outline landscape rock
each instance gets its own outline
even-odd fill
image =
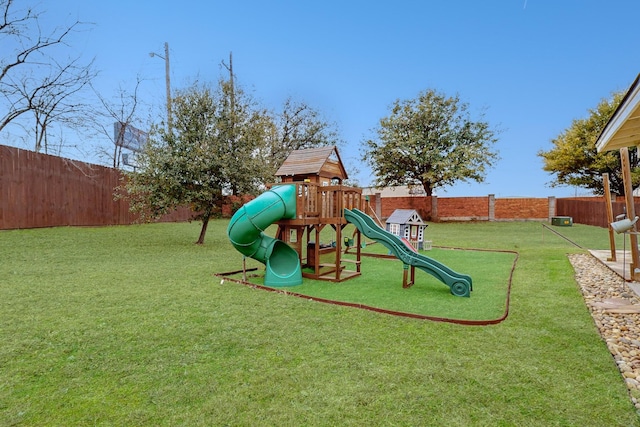
[[[570,254],[569,259],[574,269],[577,282],[596,325],[600,333],[615,361],[628,389],[630,398],[636,409],[640,411],[640,298],[621,277],[590,254]]]

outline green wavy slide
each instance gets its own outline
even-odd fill
[[[345,209],[344,214],[346,220],[353,224],[362,233],[367,237],[382,244],[386,247],[399,259],[406,265],[414,266],[428,273],[448,286],[452,294],[456,296],[460,296],[469,297],[472,290],[472,280],[470,276],[458,273],[441,263],[433,259],[413,251],[403,242],[401,238],[383,229],[369,216],[363,212],[356,209],[351,210]]]

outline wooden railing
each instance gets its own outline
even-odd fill
[[[298,196],[297,203],[297,219],[317,218],[320,220],[330,218],[338,218],[343,217],[343,209],[363,208],[364,200],[361,189],[357,188],[339,185],[329,186],[324,186],[316,183],[299,182],[295,183]]]

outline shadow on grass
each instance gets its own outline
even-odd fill
[[[437,247],[423,253],[458,272],[470,275],[473,280],[473,290],[470,298],[458,297],[451,294],[448,286],[421,270],[416,269],[415,284],[409,288],[402,287],[403,263],[395,258],[368,257],[363,253],[360,276],[340,283],[307,279],[299,286],[283,288],[263,286],[264,269],[251,269],[243,281],[243,271],[216,274],[216,276],[260,289],[281,293],[321,302],[369,310],[393,315],[467,325],[484,325],[500,323],[508,317],[512,277],[518,258],[518,252],[474,249],[463,249]]]

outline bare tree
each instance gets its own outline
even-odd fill
[[[35,135],[35,151],[41,151],[48,152],[49,145],[47,135],[48,126],[54,121],[74,127],[82,127],[83,123],[80,122],[87,107],[77,95],[84,87],[88,85],[95,74],[91,72],[91,67],[77,67],[76,60],[64,66],[59,66],[56,73],[46,78],[36,90],[33,99],[33,113],[36,120]]]
[[[113,101],[109,100],[94,90],[100,102],[102,107],[100,111],[96,112],[95,116],[101,119],[106,119],[106,125],[104,120],[95,120],[95,126],[100,134],[104,136],[113,143],[113,151],[109,150],[102,150],[101,155],[109,158],[114,168],[119,168],[122,150],[123,134],[115,135],[114,130],[113,123],[117,122],[120,123],[119,132],[123,133],[127,127],[132,126],[138,119],[138,111],[141,103],[138,96],[139,87],[143,80],[138,75],[133,92],[129,92],[120,85],[118,89]]]
[[[34,147],[36,151],[48,148],[47,131],[53,121],[68,125],[76,121],[81,114],[82,104],[79,94],[96,75],[92,61],[87,64],[80,64],[80,57],[70,58],[63,62],[55,59],[62,56],[61,48],[66,47],[69,36],[86,25],[78,20],[67,26],[55,28],[45,33],[40,24],[41,13],[29,8],[17,9],[14,0],[0,0],[0,43],[3,47],[3,53],[0,57],[0,105],[2,109],[0,116],[0,132],[8,125],[27,112],[31,112],[35,120],[34,134],[35,140]]]

